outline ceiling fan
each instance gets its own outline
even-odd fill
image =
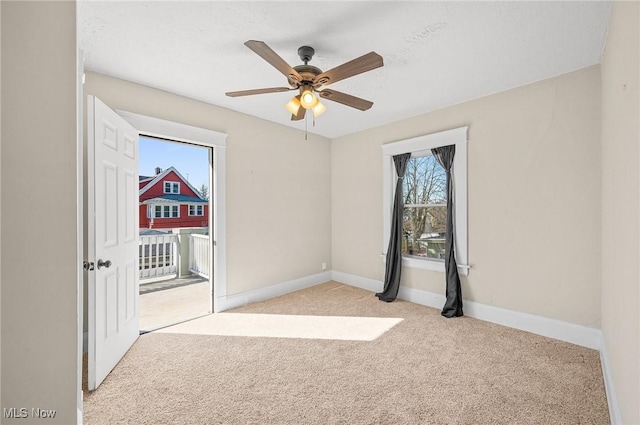
[[[371,52],[324,72],[318,68],[308,64],[315,52],[313,48],[308,46],[303,46],[298,49],[298,55],[305,64],[292,67],[276,53],[263,41],[250,40],[243,43],[287,77],[290,87],[279,87],[227,92],[227,96],[233,97],[298,90],[299,94],[284,106],[292,113],[291,120],[300,120],[304,118],[307,110],[311,109],[315,118],[327,109],[319,100],[314,93],[318,94],[320,98],[329,100],[364,111],[372,107],[373,102],[331,89],[321,89],[322,87],[361,73],[383,66],[383,58],[375,52]]]

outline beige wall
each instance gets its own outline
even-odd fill
[[[340,138],[332,141],[332,250],[334,270],[382,281],[384,275],[382,237],[382,144],[461,126],[469,126],[468,159],[468,219],[470,275],[463,279],[463,298],[486,304],[590,326],[598,327],[600,319],[600,126],[600,68],[596,66],[554,78]],[[444,294],[444,274],[405,268],[401,285]]]
[[[253,117],[144,86],[98,74],[87,72],[84,94],[96,95],[110,107],[209,129],[228,134],[226,153],[227,275],[227,295],[232,295],[311,275],[322,272],[320,263],[325,262],[331,267],[331,193],[330,140],[312,135],[305,141],[303,132]]]
[[[76,424],[78,384],[77,272],[76,187],[76,109],[76,61],[75,2],[11,2],[1,1],[2,56],[2,91],[1,223],[2,341],[1,408],[33,408],[53,409],[57,411],[55,419],[3,419],[3,423]]]
[[[602,66],[602,241],[602,326],[609,362],[622,415],[622,424],[640,424],[640,342],[640,231],[640,148],[640,90],[638,86],[640,82],[640,22],[638,2],[614,2]]]

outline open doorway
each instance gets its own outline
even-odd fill
[[[136,341],[140,333],[140,255],[139,220],[141,211],[139,171],[139,137],[146,136],[181,144],[199,146],[206,154],[210,204],[206,214],[208,231],[204,257],[207,262],[200,268],[208,277],[208,287],[203,303],[205,307],[193,317],[224,309],[226,305],[226,225],[225,202],[225,157],[226,135],[215,131],[124,111],[115,111],[94,96],[87,96],[86,169],[86,194],[78,192],[83,204],[86,195],[86,252],[79,253],[79,259],[85,270],[86,287],[81,291],[86,294],[79,317],[85,335],[78,334],[80,345],[87,354],[78,365],[78,378],[84,380],[83,388],[89,391],[95,390]],[[192,201],[191,216],[201,220],[199,204],[203,205],[202,211],[204,215],[205,203]],[[173,216],[175,209],[161,204],[158,214]],[[179,195],[178,185],[169,182],[166,186],[168,194]],[[161,256],[170,252],[161,243],[155,252]],[[188,320],[188,315],[182,314],[175,321]],[[186,179],[184,186],[194,186]],[[201,192],[194,188],[192,194]],[[155,265],[162,261],[155,258]],[[81,404],[81,393],[78,399]]]
[[[211,244],[212,226],[210,220],[210,174],[213,152],[212,148],[187,143],[141,135],[139,139],[139,291],[140,331],[143,333],[208,314],[212,312]]]

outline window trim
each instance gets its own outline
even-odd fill
[[[148,217],[146,218],[153,219],[179,218],[180,218],[180,206],[175,204],[159,203],[155,203],[153,204],[148,204],[147,210],[148,212]],[[161,208],[161,216],[159,217],[156,216],[156,210],[157,206]],[[165,207],[170,207],[169,215],[165,217]],[[177,207],[177,216],[173,217],[173,211],[174,207]]]
[[[196,216],[194,217],[204,216],[204,205],[200,204],[189,204],[188,207],[188,216]],[[191,212],[191,208],[194,207],[196,214],[192,214]],[[199,206],[201,210],[201,213],[197,215],[198,209]]]
[[[180,194],[180,182],[174,181],[165,180],[164,182],[163,180],[163,193],[166,194]],[[167,191],[167,184],[170,184],[170,191]],[[177,191],[172,190],[177,187]]]
[[[468,126],[467,126],[402,140],[382,145],[383,193],[383,225],[382,258],[386,261],[386,252],[388,248],[394,193],[397,178],[392,156],[409,152],[414,156],[424,156],[433,148],[450,145],[456,145],[456,153],[454,159],[454,185],[455,207],[454,217],[456,238],[455,245],[458,270],[461,275],[468,275],[469,270],[468,261],[468,214],[467,191],[467,158]],[[403,266],[426,270],[445,272],[444,260],[403,256]]]

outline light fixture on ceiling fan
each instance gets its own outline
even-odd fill
[[[312,89],[308,88],[300,88],[301,94],[293,97],[284,107],[291,112],[293,117],[297,115],[301,107],[307,110],[311,109],[315,117],[317,117],[326,111],[326,106],[320,102],[318,98],[313,93]]]
[[[229,92],[225,95],[232,97],[297,90],[299,94],[291,99],[285,106],[291,113],[291,120],[300,120],[304,118],[307,110],[311,110],[315,118],[325,112],[327,108],[318,97],[336,102],[364,111],[372,107],[372,102],[331,89],[321,89],[321,87],[370,70],[383,66],[383,60],[381,56],[374,52],[369,53],[324,72],[318,68],[308,64],[315,52],[311,46],[303,46],[298,49],[298,55],[305,64],[292,67],[262,41],[250,40],[244,44],[286,76],[291,87],[278,87]]]

